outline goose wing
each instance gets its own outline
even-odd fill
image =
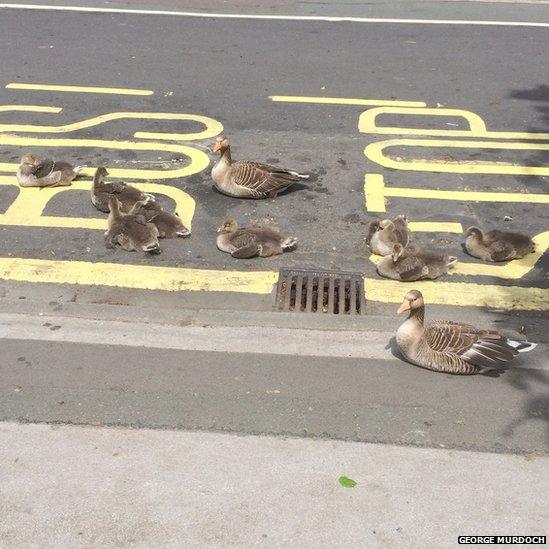
[[[458,356],[467,362],[483,367],[492,367],[501,368],[517,354],[516,350],[508,344],[506,338],[496,331],[480,330],[471,325],[457,322],[445,321],[434,321],[425,328],[425,338],[430,348],[438,352]]]
[[[508,242],[502,241],[498,241],[490,245],[490,255],[494,261],[504,261],[514,255],[514,248],[512,244]]]
[[[397,268],[401,281],[413,281],[417,280],[423,276],[423,272],[424,262],[417,257],[413,256],[409,256],[403,258],[398,261]]]
[[[34,167],[33,174],[38,179],[46,177],[52,173],[54,169],[55,164],[54,160],[50,158],[47,158],[42,160]]]
[[[112,182],[103,182],[101,187],[101,191],[103,191],[109,194],[113,194],[120,193],[126,189],[127,185],[122,181],[114,181]]]
[[[235,185],[241,186],[257,192],[259,194],[267,194],[285,189],[287,187],[294,182],[300,180],[299,175],[295,172],[281,168],[257,162],[245,161],[239,161],[231,165],[231,177]]]
[[[253,230],[245,229],[238,229],[231,237],[231,243],[236,249],[231,254],[234,258],[245,259],[250,258],[259,254],[259,239],[257,234]]]

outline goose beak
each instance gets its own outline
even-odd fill
[[[221,148],[221,146],[219,142],[216,142],[211,149],[211,152],[214,153],[218,152]]]
[[[410,304],[411,303],[407,300],[404,300],[402,304],[400,306],[397,311],[397,315],[399,315],[402,313],[411,309]]]

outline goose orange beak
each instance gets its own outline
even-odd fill
[[[220,142],[215,142],[211,150],[212,150],[213,154],[214,153],[218,152],[221,148],[221,146]]]
[[[399,315],[402,313],[411,309],[410,304],[411,303],[407,300],[404,300],[402,304],[400,306],[397,311],[397,315]]]

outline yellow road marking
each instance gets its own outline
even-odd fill
[[[451,222],[409,222],[408,227],[413,232],[434,232],[457,233],[462,233],[463,231],[461,223]]]
[[[384,100],[368,99],[362,99],[335,97],[298,96],[284,96],[277,95],[268,97],[273,101],[278,102],[305,103],[318,104],[349,105],[378,106],[389,106],[414,107],[425,107],[427,103],[416,101]]]
[[[545,310],[549,308],[549,290],[541,288],[493,285],[484,285],[472,283],[456,282],[448,282],[440,280],[432,281],[419,281],[408,284],[386,279],[367,279],[365,283],[366,291],[366,298],[373,301],[400,303],[407,291],[413,288],[420,290],[423,294],[427,304],[435,304],[459,306],[491,307],[495,308],[525,310]]]
[[[4,214],[0,214],[0,225],[90,229],[105,230],[107,226],[106,215],[102,218],[84,218],[61,216],[42,216],[43,212],[50,201],[59,194],[79,190],[89,191],[92,183],[88,181],[75,181],[70,187],[32,188],[19,188],[19,193],[17,197]],[[185,192],[173,186],[153,183],[136,183],[135,186],[145,192],[167,196],[173,199],[176,205],[176,211],[179,215],[184,225],[190,230],[195,208],[195,200]],[[0,186],[5,185],[18,186],[14,177],[0,176]],[[90,200],[89,207],[93,208]]]
[[[382,174],[366,174],[364,188],[366,210],[370,212],[386,212],[385,197],[449,200],[473,202],[477,201],[533,203],[549,204],[549,195],[525,193],[491,192],[469,191],[458,191],[436,190],[417,188],[391,187],[386,186]]]
[[[214,291],[270,294],[278,278],[277,271],[263,271],[249,272],[166,267],[75,261],[64,261],[20,258],[0,258],[0,279],[44,283],[97,285],[168,291]],[[411,285],[389,280],[367,278],[365,282],[367,300],[395,303],[400,303],[404,295],[412,286],[422,291],[428,303],[465,306],[494,307],[509,309],[542,310],[547,308],[549,300],[549,291],[541,288],[531,288],[436,281],[426,281],[416,282]]]
[[[278,278],[278,272],[244,272],[136,265],[105,263],[95,263],[80,261],[62,261],[14,258],[0,258],[0,279],[36,282],[111,286],[152,290],[240,292],[260,294],[269,294]]]
[[[503,139],[516,139],[549,140],[549,133],[488,131],[482,117],[470,111],[458,109],[436,108],[412,108],[390,107],[379,107],[364,111],[359,117],[358,128],[361,133],[378,134],[413,135],[453,137],[469,137]],[[469,123],[469,130],[409,128],[403,127],[380,126],[376,125],[376,118],[382,114],[405,115],[439,116],[452,117],[461,117]]]
[[[9,112],[13,111],[18,112],[33,112],[54,113],[58,113],[62,111],[62,108],[56,107],[44,106],[22,105],[0,105],[0,112]]]
[[[141,180],[151,180],[181,178],[198,173],[208,167],[210,161],[207,154],[193,147],[183,145],[152,142],[141,142],[70,138],[56,139],[49,139],[33,137],[22,137],[0,133],[0,145],[11,145],[19,147],[37,147],[100,148],[135,151],[147,151],[168,152],[182,154],[190,158],[190,163],[186,166],[172,170],[168,169],[162,170],[108,168],[109,173],[113,177]],[[0,163],[0,172],[16,172],[19,164],[9,163]],[[86,168],[81,173],[93,176],[95,168]]]
[[[210,117],[198,115],[179,113],[122,112],[114,112],[59,126],[43,125],[15,124],[0,124],[0,132],[62,133],[67,133],[96,126],[110,121],[124,119],[151,120],[170,120],[198,122],[204,125],[205,129],[199,132],[184,133],[136,132],[133,136],[137,138],[177,140],[193,140],[210,138],[220,134],[223,130],[222,124]]]
[[[524,150],[549,151],[549,143],[531,143],[445,140],[423,139],[392,139],[368,144],[364,151],[367,158],[384,167],[399,170],[422,171],[452,173],[495,174],[542,176],[549,176],[549,168],[545,167],[515,165],[508,163],[495,163],[482,161],[466,162],[455,161],[443,162],[424,160],[396,160],[384,155],[384,150],[389,147],[417,147],[458,148]]]
[[[459,261],[455,266],[448,271],[448,275],[487,276],[505,279],[520,279],[531,271],[537,262],[543,255],[549,246],[549,230],[533,237],[536,246],[535,251],[520,259],[511,261],[505,264],[497,264],[481,262],[463,262]],[[377,264],[384,258],[373,254],[369,258],[372,263]]]
[[[5,87],[9,89],[25,90],[48,91],[73,92],[78,93],[90,93],[109,94],[146,96],[154,94],[155,91],[143,89],[121,88],[86,86],[57,85],[45,84],[13,83],[9,83]]]

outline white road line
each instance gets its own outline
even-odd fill
[[[222,19],[282,20],[289,21],[312,21],[335,22],[380,23],[405,24],[436,25],[488,26],[517,27],[536,27],[549,28],[549,23],[537,22],[513,21],[456,20],[418,19],[384,18],[352,17],[322,16],[274,15],[213,13],[182,12],[178,11],[108,8],[72,6],[7,4],[0,4],[0,8],[8,9],[54,11],[61,11],[91,13],[129,14],[138,15],[159,15],[168,16]]]

